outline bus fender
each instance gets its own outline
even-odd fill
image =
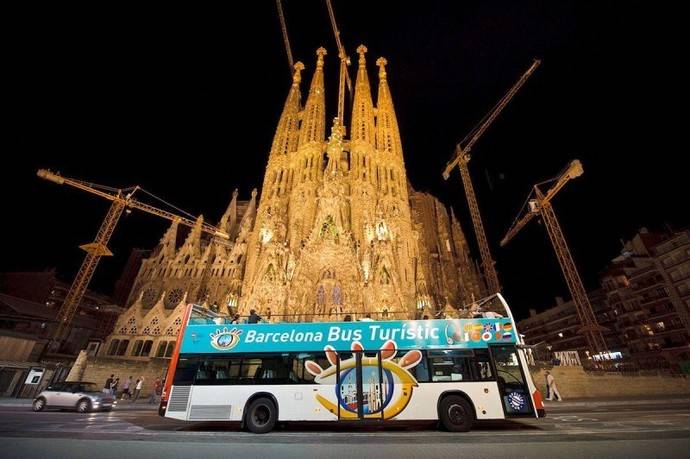
[[[437,415],[439,414],[441,401],[448,395],[458,395],[462,397],[467,401],[474,411],[474,418],[477,419],[477,415],[476,408],[473,403],[470,397],[464,392],[460,390],[448,390],[440,394],[437,401]]]
[[[247,409],[251,403],[255,400],[259,398],[264,397],[268,398],[272,400],[276,408],[277,414],[277,420],[279,420],[279,406],[278,402],[276,398],[272,393],[266,392],[257,392],[250,396],[245,403],[242,415],[241,426],[243,429],[245,426],[245,418]]]

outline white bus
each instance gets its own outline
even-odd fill
[[[543,403],[529,373],[521,341],[508,306],[500,295],[493,295],[472,311],[472,318],[441,320],[329,322],[230,325],[230,320],[193,305],[189,306],[169,368],[159,412],[161,416],[188,421],[238,421],[251,432],[267,433],[280,421],[324,421],[392,423],[406,421],[438,421],[443,428],[452,431],[469,431],[475,421],[545,416]]]

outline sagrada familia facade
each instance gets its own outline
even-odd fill
[[[157,341],[173,338],[179,327],[184,306],[191,301],[219,308],[219,312],[246,315],[252,308],[269,321],[315,321],[342,320],[345,315],[378,319],[411,319],[426,316],[432,317],[444,309],[461,307],[486,294],[484,284],[457,218],[431,194],[414,191],[407,178],[399,128],[387,80],[386,59],[378,58],[378,91],[376,105],[372,98],[364,46],[360,46],[349,134],[339,117],[327,123],[323,69],[326,51],[320,47],[306,102],[302,101],[300,87],[303,64],[296,63],[292,84],[280,117],[269,156],[260,197],[254,189],[248,201],[239,201],[237,190],[217,226],[230,236],[229,242],[220,243],[201,232],[202,217],[179,245],[177,225],[171,225],[150,257],[144,260],[128,301],[126,312],[119,318],[110,341],[142,339]]]

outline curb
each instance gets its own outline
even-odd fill
[[[672,399],[666,398],[661,398],[659,399],[651,399],[637,400],[623,399],[619,400],[597,401],[596,399],[558,402],[559,401],[545,401],[545,406],[552,409],[558,407],[599,407],[604,406],[635,405],[646,405],[664,403],[690,403],[690,398],[676,398]]]

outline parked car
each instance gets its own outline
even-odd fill
[[[116,403],[115,396],[103,393],[97,384],[89,382],[59,382],[51,385],[39,393],[33,402],[33,410],[37,412],[42,411],[47,408],[72,408],[79,412],[83,413],[93,411],[110,411]]]

